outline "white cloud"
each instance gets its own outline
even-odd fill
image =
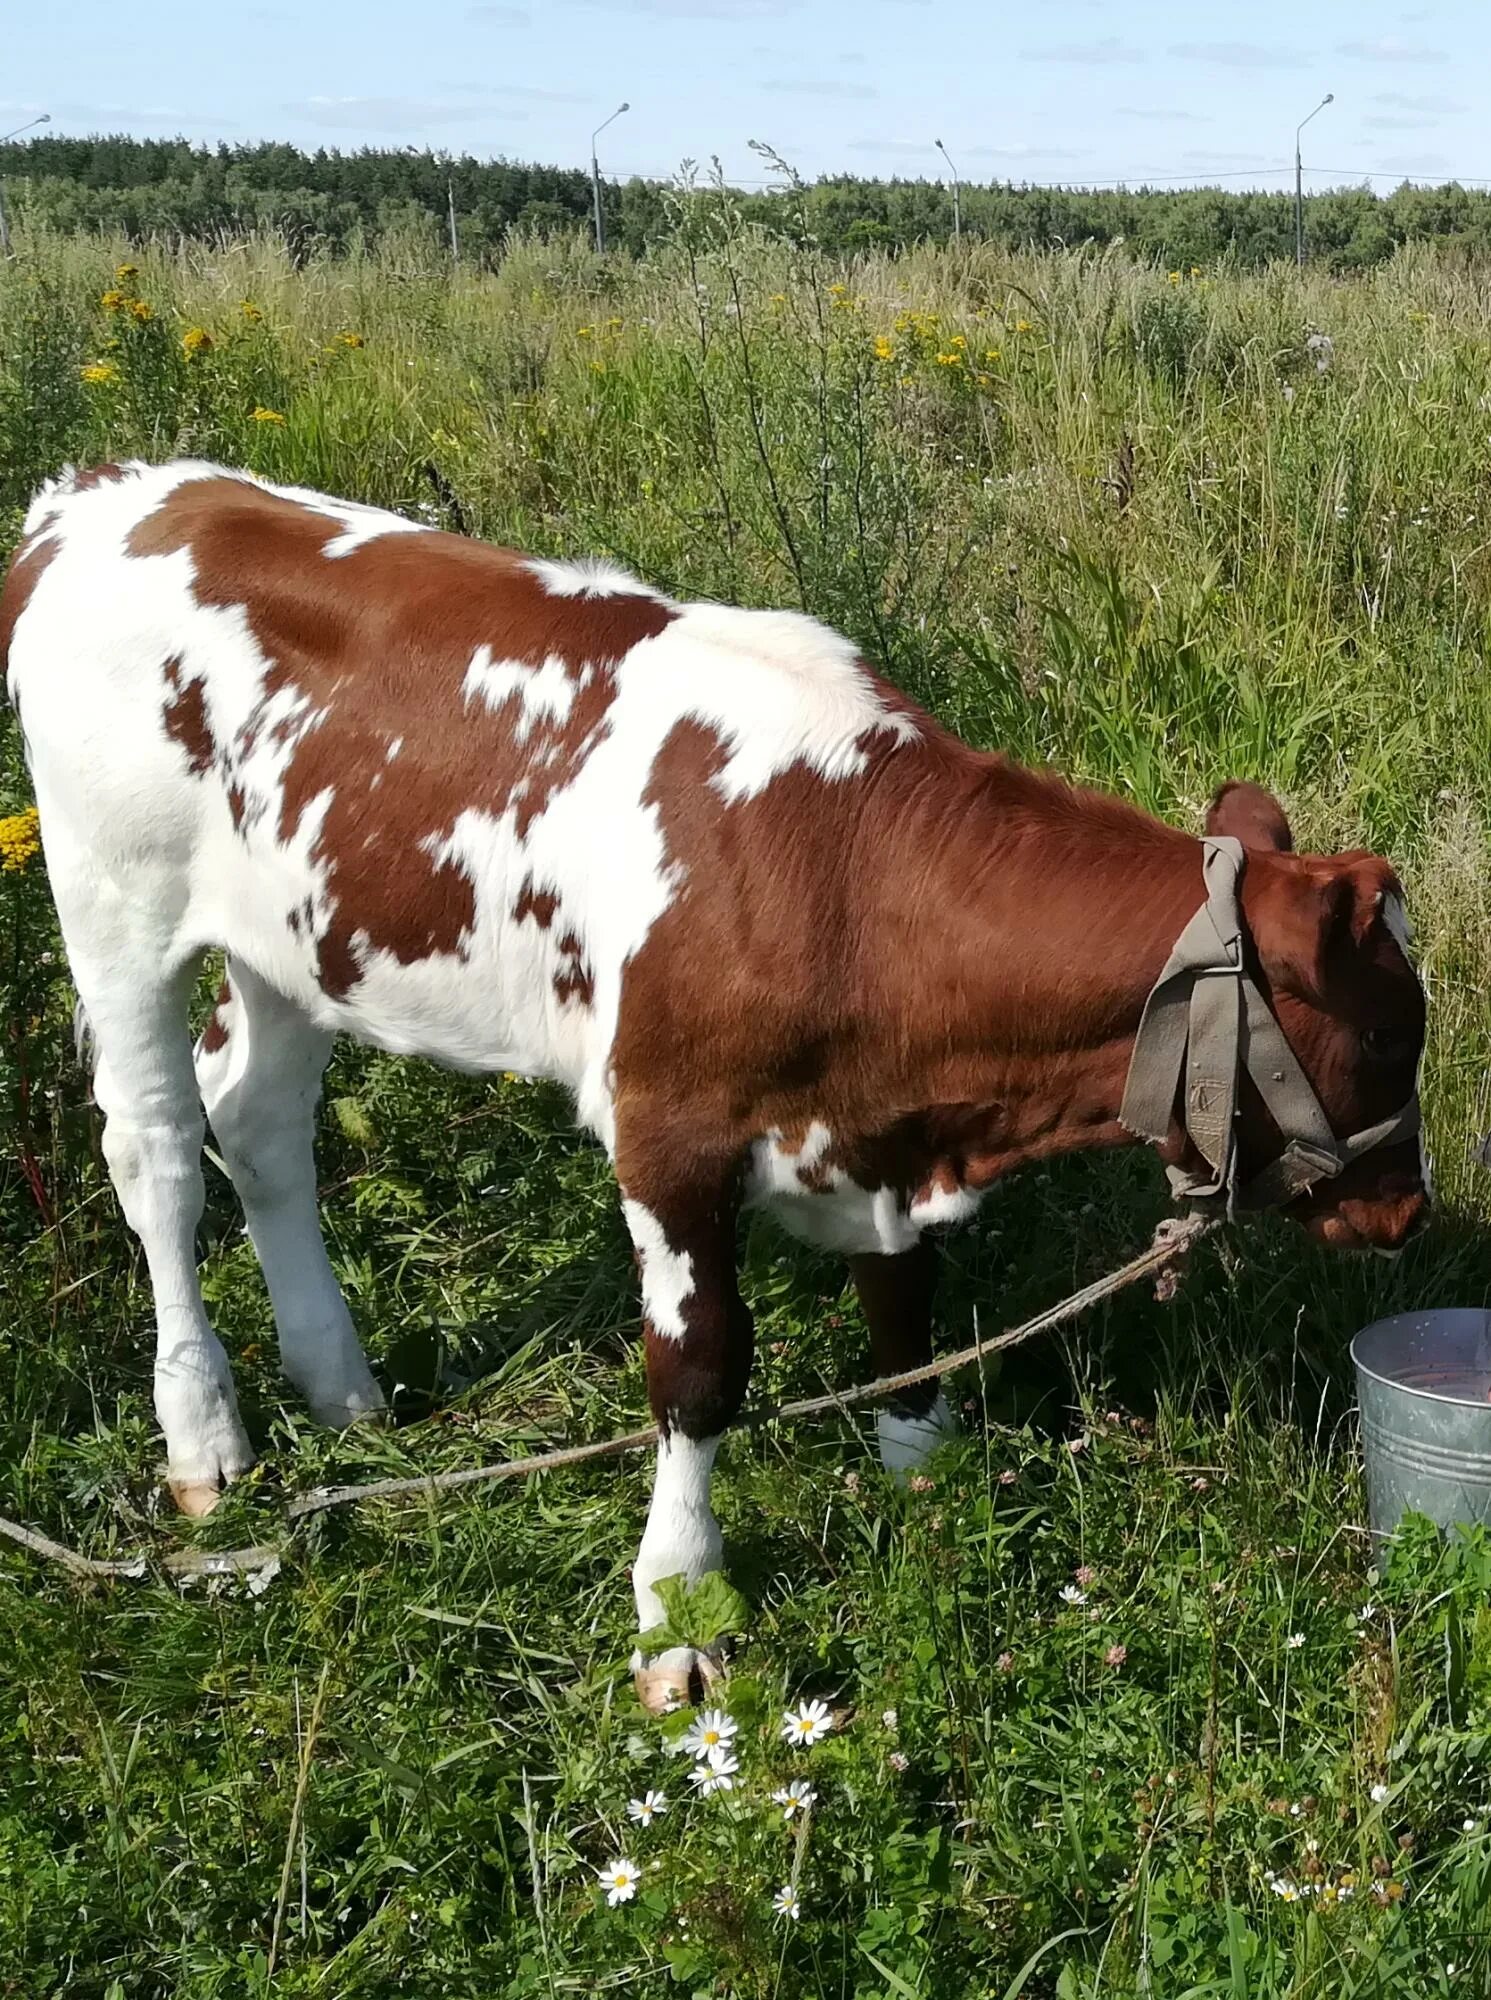
[[[468,103],[460,104],[400,96],[314,96],[309,99],[283,107],[291,114],[318,125],[342,129],[411,133],[436,124],[492,120],[496,116],[505,121],[522,120],[527,114],[504,107],[499,113],[489,106]]]
[[[1437,64],[1449,61],[1449,54],[1445,51],[1405,42],[1397,36],[1388,35],[1367,39],[1359,39],[1336,44],[1336,53],[1348,59],[1411,64]]]
[[[779,18],[793,10],[797,0],[576,0],[578,4],[664,18],[733,21],[744,21]]]
[[[1400,174],[1408,178],[1432,177],[1437,178],[1449,178],[1452,173],[1451,163],[1445,156],[1435,153],[1388,155],[1381,160],[1380,165],[1387,172]]]
[[[1193,150],[1188,150],[1181,155],[1186,163],[1218,171],[1234,168],[1265,168],[1271,164],[1268,156],[1252,152]]]
[[[597,100],[584,93],[550,89],[546,87],[521,84],[493,84],[441,81],[436,84],[437,89],[459,95],[478,96],[492,98],[567,104],[590,104]]]
[[[1376,130],[1410,130],[1435,128],[1439,122],[1437,118],[1424,116],[1393,114],[1370,114],[1363,119],[1364,126]]]
[[[1015,144],[1007,146],[981,145],[965,145],[960,142],[951,149],[955,160],[982,158],[1011,162],[1078,159],[1085,156],[1082,151],[1055,147]],[[873,138],[864,138],[848,142],[848,150],[856,153],[881,154],[890,157],[925,160],[936,163],[932,171],[941,170],[943,158],[928,141]]]
[[[1172,45],[1168,53],[1177,58],[1239,69],[1296,69],[1304,66],[1310,58],[1304,52],[1284,46],[1270,46],[1237,41],[1197,43],[1189,42]]]
[[[1466,104],[1438,93],[1411,94],[1397,91],[1375,93],[1373,102],[1405,111],[1452,114],[1464,112],[1469,108]]]
[[[1200,114],[1182,109],[1167,107],[1141,107],[1121,105],[1115,108],[1119,116],[1155,123],[1178,123],[1195,124],[1210,123],[1209,119]]]
[[[1085,149],[1073,149],[1056,147],[1017,144],[1009,146],[975,145],[962,149],[971,157],[980,157],[1008,161],[1045,160],[1071,160],[1087,157]]]
[[[166,107],[125,105],[111,102],[54,101],[51,105],[53,127],[83,127],[94,132],[140,126],[160,127],[169,133],[193,130],[232,132],[240,129],[237,123],[214,115]],[[40,136],[45,128],[38,128],[37,132],[26,137]]]
[[[1022,60],[1101,67],[1139,63],[1143,58],[1143,52],[1124,43],[1116,36],[1109,36],[1091,43],[1073,43],[1019,50]]]
[[[866,100],[875,98],[880,94],[870,86],[841,79],[772,79],[761,82],[760,89],[771,93],[822,97],[849,100]]]

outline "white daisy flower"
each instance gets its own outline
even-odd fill
[[[1372,1802],[1376,1804],[1382,1803],[1389,1797],[1390,1787],[1385,1783],[1379,1782],[1373,1784],[1370,1789],[1369,1796]]]
[[[1301,1632],[1296,1632],[1289,1635],[1285,1642],[1286,1650],[1297,1650],[1303,1647],[1305,1643],[1305,1635]]]
[[[642,1798],[629,1800],[627,1810],[629,1818],[643,1826],[650,1825],[654,1818],[663,1814],[668,1809],[664,1793],[649,1789]]]
[[[1062,1588],[1059,1594],[1063,1602],[1072,1606],[1080,1606],[1086,1602],[1086,1593],[1075,1584],[1069,1583]]]
[[[805,1779],[795,1779],[772,1794],[772,1800],[783,1808],[783,1817],[790,1821],[797,1813],[804,1811],[816,1802],[817,1794]]]
[[[799,1703],[796,1709],[787,1711],[783,1718],[782,1733],[785,1740],[794,1746],[807,1747],[816,1743],[833,1728],[831,1713],[821,1699]]]
[[[601,1883],[607,1890],[607,1901],[610,1908],[634,1899],[640,1879],[640,1870],[635,1862],[625,1858],[616,1858],[597,1873]]]
[[[1476,1834],[1479,1830],[1479,1822],[1473,1818],[1466,1818],[1462,1823],[1462,1831],[1466,1834]]]
[[[682,1748],[702,1760],[707,1758],[713,1749],[727,1747],[737,1734],[738,1725],[727,1713],[718,1709],[706,1709],[699,1714],[682,1740]]]
[[[777,1891],[773,1899],[773,1909],[777,1914],[795,1921],[800,1917],[800,1903],[796,1892],[790,1883]]]
[[[728,1791],[734,1788],[735,1775],[739,1770],[739,1761],[725,1745],[717,1744],[710,1748],[704,1760],[697,1765],[691,1774],[692,1780],[699,1788],[700,1796],[707,1796],[717,1791]]]

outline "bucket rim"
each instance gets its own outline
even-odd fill
[[[1473,1313],[1483,1317],[1491,1334],[1491,1308],[1475,1307],[1426,1307],[1385,1316],[1362,1328],[1352,1337],[1348,1352],[1358,1376],[1381,1385],[1399,1395],[1412,1397],[1436,1404],[1475,1410],[1491,1417],[1491,1396],[1477,1397],[1450,1394],[1409,1383],[1368,1364],[1359,1350],[1371,1336],[1403,1323],[1448,1314]]]

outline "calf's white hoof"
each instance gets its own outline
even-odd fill
[[[725,1669],[721,1656],[715,1650],[675,1647],[650,1657],[637,1653],[632,1657],[634,1683],[640,1703],[651,1713],[664,1714],[683,1706],[694,1706],[706,1699],[713,1687],[725,1678]]]
[[[199,1480],[182,1480],[170,1479],[168,1485],[177,1510],[188,1517],[201,1518],[210,1514],[216,1507],[222,1496],[222,1487],[216,1483]]]
[[[196,1519],[211,1513],[221,1499],[223,1489],[247,1473],[255,1463],[255,1454],[235,1415],[230,1419],[225,1416],[216,1429],[217,1435],[198,1445],[184,1461],[166,1465],[166,1483],[179,1512]]]
[[[931,1408],[923,1416],[883,1409],[877,1419],[879,1453],[884,1467],[898,1483],[903,1483],[945,1440],[958,1434],[958,1423],[943,1394],[939,1392]]]

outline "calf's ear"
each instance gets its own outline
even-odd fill
[[[1255,941],[1267,970],[1285,987],[1316,1005],[1324,1005],[1334,972],[1337,979],[1349,972],[1353,955],[1361,952],[1390,899],[1401,894],[1395,873],[1387,862],[1365,853],[1334,858],[1327,863],[1306,860],[1265,884],[1254,924]]]
[[[1232,780],[1223,785],[1213,798],[1206,817],[1205,830],[1208,835],[1237,838],[1245,848],[1292,852],[1295,844],[1286,816],[1276,798],[1264,788],[1251,782]]]

